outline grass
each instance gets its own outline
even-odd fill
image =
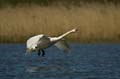
[[[55,4],[61,4],[65,6],[67,6],[71,5],[78,6],[82,4],[80,3],[100,3],[104,4],[108,3],[119,4],[120,2],[119,0],[0,0],[0,7],[1,7],[5,5],[10,5],[15,6],[19,4],[37,4],[43,6],[47,6]]]
[[[79,29],[78,33],[73,34],[67,37],[67,39],[69,39],[72,41],[81,42],[85,42],[85,43],[89,42],[93,43],[94,42],[120,42],[120,6],[116,6],[113,4],[103,4],[105,5],[100,4],[96,3],[98,4],[89,4],[83,5],[79,7],[72,6],[68,8],[67,8],[63,6],[42,6],[34,5],[34,4],[30,6],[24,5],[25,6],[19,5],[18,5],[15,7],[14,8],[9,6],[4,7],[0,9],[0,43],[21,43],[26,42],[27,39],[32,36],[43,33],[49,36],[56,36],[60,35],[65,32],[73,28],[77,28],[76,27]]]

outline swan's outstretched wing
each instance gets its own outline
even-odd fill
[[[69,52],[70,50],[70,48],[68,44],[65,40],[66,39],[63,39],[61,40],[56,43],[55,44],[56,47],[65,52]]]

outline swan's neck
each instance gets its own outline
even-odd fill
[[[77,31],[77,29],[73,29],[57,37],[50,38],[51,42],[56,42],[62,39],[66,36]]]
[[[76,32],[73,30],[71,30],[63,34],[58,37],[58,40],[60,40],[66,36],[70,34]]]

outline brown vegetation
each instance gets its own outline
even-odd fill
[[[57,36],[73,28],[77,27],[79,30],[79,32],[75,34],[73,34],[67,37],[69,39],[74,41],[85,42],[119,42],[120,40],[120,6],[116,6],[113,4],[104,5],[100,4],[88,4],[78,7],[72,6],[68,8],[67,8],[63,6],[43,6],[45,7],[41,6],[34,5],[28,6],[26,5],[22,6],[20,5],[13,8],[9,6],[0,9],[0,42],[3,43],[12,42],[10,43],[20,42],[24,42],[31,36],[43,33],[48,35],[51,36]]]

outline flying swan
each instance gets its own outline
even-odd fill
[[[45,49],[53,45],[54,45],[58,48],[64,51],[69,51],[69,47],[67,43],[65,42],[64,37],[68,35],[77,31],[77,29],[73,29],[57,37],[49,37],[43,34],[37,35],[32,37],[27,40],[27,46],[26,44],[27,48],[27,53],[31,54],[33,52],[38,52],[39,57],[42,53],[43,58],[45,56],[45,52],[44,49]]]

